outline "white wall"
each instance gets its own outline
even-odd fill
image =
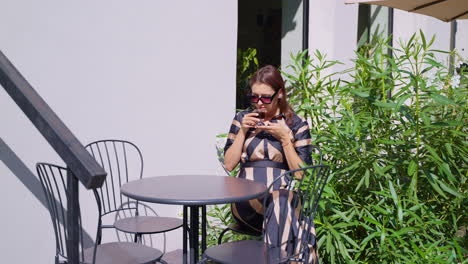
[[[333,60],[339,60],[346,63],[345,65],[335,65],[331,71],[337,71],[345,69],[351,66],[350,60],[354,57],[354,50],[356,49],[358,20],[358,4],[352,4],[346,5],[343,0],[310,0],[309,35],[309,49],[313,52],[317,49],[326,54],[328,59]],[[450,24],[431,17],[394,9],[394,46],[398,46],[397,41],[407,41],[413,33],[417,32],[421,29],[429,40],[435,33],[436,37],[436,41],[433,46],[434,49],[449,50],[450,46]],[[468,58],[468,21],[464,20],[459,20],[456,38],[456,47],[466,61]],[[444,55],[438,58],[448,63],[448,57]],[[386,25],[382,29],[386,29]]]
[[[350,61],[354,56],[354,51],[356,47],[357,39],[358,5],[345,5],[343,0],[310,0],[309,31],[309,48],[312,54],[317,49],[321,52],[327,54],[327,60],[338,60],[346,64],[343,65],[336,65],[330,70],[335,71],[343,70],[351,66]]]
[[[449,51],[450,47],[450,23],[444,22],[432,17],[407,12],[395,9],[394,12],[394,46],[399,46],[396,42],[401,41],[405,42],[409,40],[412,35],[422,30],[428,42],[434,34],[437,38],[432,47],[434,49]],[[446,55],[442,55],[437,58],[448,64],[448,58]]]
[[[137,1],[109,0],[105,1],[3,0],[0,4],[0,49],[14,64],[83,143],[102,138],[125,138],[141,146],[145,159],[145,176],[194,173],[221,174],[214,147],[216,134],[226,132],[234,114],[235,104],[235,89],[237,1],[204,0],[200,1],[159,1],[143,0]],[[17,179],[20,170],[11,169],[6,157],[17,156],[32,172],[37,161],[61,162],[59,158],[3,89],[0,89],[0,136],[4,146],[0,151],[0,173],[3,182],[0,197],[1,225],[5,227],[0,245],[3,261],[19,263],[52,263],[54,253],[54,242],[51,224],[47,211],[31,192]],[[89,192],[84,192],[82,208],[85,216],[84,222],[93,222],[94,203]],[[181,230],[169,234],[168,250],[181,248]],[[177,216],[182,209],[172,206],[155,206],[159,213],[168,216]],[[94,224],[87,224],[90,233],[94,236]]]
[[[468,20],[460,20],[458,21],[457,22],[457,29],[455,45],[464,62],[468,62]]]

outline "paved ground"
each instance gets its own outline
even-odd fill
[[[168,252],[164,255],[163,260],[167,262],[169,264],[182,264],[182,249],[176,249],[178,250]]]
[[[177,249],[177,250],[169,252],[168,252],[164,255],[163,260],[165,261],[169,264],[182,264],[182,249]],[[214,262],[208,261],[207,264],[214,264]]]

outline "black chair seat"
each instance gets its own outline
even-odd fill
[[[182,227],[183,223],[182,219],[171,217],[147,216],[135,216],[117,220],[114,224],[114,227],[119,230],[127,233],[140,234],[152,234],[170,231]]]
[[[161,258],[163,254],[162,252],[154,248],[135,243],[127,242],[113,242],[109,243],[101,244],[97,246],[96,260],[95,264],[140,264],[153,263]],[[93,253],[94,247],[84,250],[84,257],[85,263],[93,263]]]
[[[233,223],[229,225],[228,228],[229,229],[238,233],[254,236],[261,236],[263,232],[255,230],[245,225],[244,225],[237,223]]]
[[[209,248],[205,251],[204,256],[216,262],[227,264],[245,264],[249,263],[262,264],[270,264],[281,263],[280,260],[284,260],[287,256],[286,252],[277,248],[269,248],[263,241],[247,240],[241,240],[243,241],[238,241],[226,243]]]

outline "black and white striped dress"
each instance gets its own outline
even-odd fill
[[[297,219],[297,215],[300,208],[291,209],[291,200],[294,199],[295,193],[282,189],[287,183],[283,180],[277,182],[273,188],[267,210],[263,206],[263,198],[231,204],[231,209],[234,217],[238,223],[252,229],[260,231],[265,227],[265,241],[275,246],[280,246],[285,250],[291,253],[293,249],[286,242],[297,232],[290,232],[291,225],[298,226]],[[238,177],[264,183],[268,186],[279,176],[289,169],[281,142],[272,135],[266,132],[251,128],[247,133],[242,152],[240,164],[241,166]],[[311,144],[311,137],[308,124],[306,120],[294,114],[292,124],[290,127],[290,136],[293,141],[296,152],[305,164],[312,164],[310,142]],[[236,115],[231,125],[224,151],[226,152],[233,143],[241,127],[243,116],[251,111],[242,111]],[[312,253],[312,264],[316,261],[315,245],[311,245]],[[278,117],[271,120],[271,122],[285,122],[283,116],[279,115]],[[267,212],[268,226],[263,227],[263,219],[265,212]],[[285,223],[283,226],[278,223]],[[284,219],[279,219],[281,215]]]

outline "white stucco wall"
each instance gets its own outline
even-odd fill
[[[309,50],[313,53],[317,49],[324,54],[326,54],[328,60],[338,60],[344,63],[343,65],[336,65],[332,67],[331,71],[338,71],[346,69],[351,66],[350,61],[354,56],[354,51],[356,47],[357,39],[358,5],[345,5],[342,0],[310,0],[309,31]]]
[[[457,21],[457,29],[455,46],[462,58],[464,62],[468,62],[468,20],[461,20]],[[460,60],[460,58],[457,59]]]
[[[350,59],[354,58],[354,50],[356,50],[358,17],[358,4],[345,5],[343,0],[310,0],[309,35],[309,49],[313,52],[317,49],[326,54],[328,59],[333,60],[339,60],[346,63],[343,65],[335,65],[331,71],[337,71],[345,69],[351,66]],[[449,50],[450,46],[450,24],[431,17],[394,9],[394,45],[397,46],[399,41],[407,41],[413,34],[421,29],[429,40],[435,33],[436,37],[436,41],[433,46],[434,49]],[[456,47],[465,60],[468,58],[468,22],[461,19],[458,23],[458,28],[456,36]],[[448,57],[443,55],[438,58],[448,63]],[[382,29],[386,29],[386,25]]]
[[[421,29],[424,33],[428,42],[434,34],[437,38],[432,47],[433,49],[449,51],[450,47],[450,23],[444,22],[432,17],[407,12],[395,9],[394,14],[394,46],[397,46],[398,41],[407,42],[413,34],[418,33]],[[447,55],[442,55],[437,58],[447,63],[448,63]]]
[[[226,132],[234,114],[235,96],[237,1],[204,0],[200,1],[127,1],[119,0],[93,1],[89,0],[76,2],[52,0],[37,1],[27,0],[2,0],[0,4],[0,49],[15,65],[83,143],[102,138],[121,138],[130,140],[141,146],[145,159],[145,176],[179,174],[221,174],[214,147],[216,134]],[[18,179],[4,157],[15,155],[33,172],[37,161],[62,162],[3,89],[0,89],[0,137],[5,147],[0,148],[0,173],[3,182],[0,197],[1,224],[4,230],[0,243],[0,252],[5,263],[52,263],[55,250],[52,227],[47,211]],[[81,194],[84,220],[91,235],[95,234],[94,202],[89,191]],[[168,251],[181,247],[181,230],[168,234]],[[182,209],[174,206],[155,206],[160,215],[177,216]]]

